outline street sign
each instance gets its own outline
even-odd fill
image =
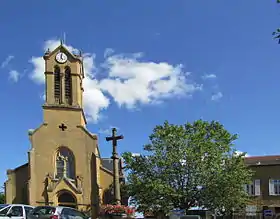
[[[264,216],[273,216],[273,214],[272,210],[264,210]]]

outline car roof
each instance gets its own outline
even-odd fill
[[[74,208],[63,206],[58,206],[55,208],[60,209],[64,209],[65,208],[70,209],[74,209]]]
[[[38,206],[33,209],[40,208],[45,208],[43,207],[50,208],[54,208],[55,209],[57,213],[61,213],[63,209],[68,209],[77,210],[77,209],[69,207],[63,206],[50,206],[44,205],[46,206]]]
[[[23,204],[0,204],[0,206],[5,206],[3,207],[12,206],[18,206],[29,207],[34,208],[34,206],[27,205]]]
[[[34,206],[23,204],[9,204],[9,206],[19,206],[30,207],[34,208]]]
[[[42,208],[46,207],[51,208],[49,207],[54,208],[55,208],[59,210],[66,209],[64,208],[71,209],[77,210],[74,208],[63,206],[51,206],[45,205],[43,206],[37,206],[34,208]]]

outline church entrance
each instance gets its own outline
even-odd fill
[[[63,206],[68,207],[77,208],[77,202],[76,198],[73,194],[68,191],[62,190],[64,191],[59,192],[58,195],[58,206]]]

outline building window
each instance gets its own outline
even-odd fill
[[[60,178],[64,177],[72,179],[75,179],[75,161],[73,153],[66,147],[60,147],[56,155],[56,178]]]
[[[245,185],[245,189],[246,193],[250,196],[259,196],[260,194],[260,181],[261,180],[257,179],[252,182],[252,183]]]
[[[54,71],[54,90],[55,102],[57,103],[61,103],[61,81],[60,70],[59,66],[55,66]]]
[[[65,99],[67,104],[72,105],[72,84],[71,71],[70,67],[67,66],[65,69]]]
[[[248,195],[253,196],[255,193],[255,188],[253,183],[249,184],[247,184],[245,188]]]
[[[280,195],[280,179],[270,179],[269,182],[269,195]]]

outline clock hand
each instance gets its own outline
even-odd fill
[[[63,54],[61,52],[60,57],[61,61],[63,58],[62,59]]]

